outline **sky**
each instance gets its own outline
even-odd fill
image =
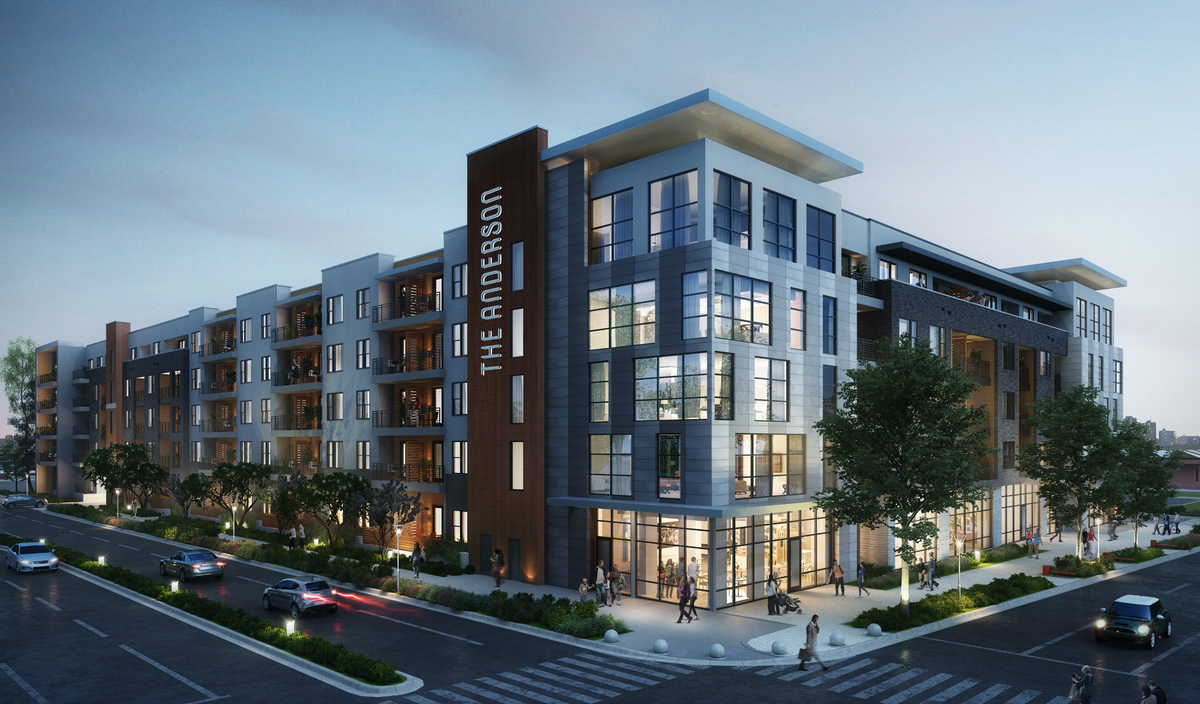
[[[864,174],[826,184],[844,197],[842,206],[1002,268],[1081,256],[1129,281],[1115,291],[1115,337],[1125,356],[1125,413],[1186,434],[1200,434],[1200,364],[1188,360],[1200,346],[1200,313],[1180,295],[1194,288],[1200,253],[1200,130],[1199,3],[1011,2],[456,2],[32,2],[0,0],[0,294],[0,347],[17,336],[87,343],[102,339],[107,321],[129,321],[135,329],[203,307],[231,308],[237,294],[272,284],[300,287],[319,282],[321,268],[377,251],[403,257],[438,249],[443,231],[465,224],[466,153],[535,125],[547,129],[553,145],[709,87],[864,162]]]

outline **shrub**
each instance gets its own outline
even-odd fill
[[[1113,568],[1113,562],[1111,558],[1102,557],[1096,561],[1081,561],[1077,568],[1076,559],[1074,555],[1063,555],[1055,558],[1053,562],[1053,570],[1070,573],[1077,577],[1084,578],[1105,573]]]
[[[597,615],[599,608],[598,603],[589,599],[588,601],[576,602],[572,605],[572,614],[575,618],[584,619],[589,619]]]
[[[468,564],[464,569],[463,567],[464,574],[473,575],[476,571],[474,565]]]
[[[1168,541],[1160,542],[1158,545],[1163,548],[1182,549],[1189,550],[1200,545],[1200,534],[1186,534],[1173,538]]]
[[[386,563],[377,563],[370,570],[378,577],[392,577],[392,567]]]
[[[1162,557],[1166,554],[1160,547],[1156,547],[1144,549],[1131,546],[1131,547],[1113,551],[1109,554],[1114,558],[1126,558],[1131,559],[1136,563],[1158,558]]]
[[[450,601],[449,606],[453,609],[465,611],[474,611],[480,609],[480,599],[473,593],[461,591],[456,591]]]
[[[436,597],[436,603],[442,606],[449,606],[456,596],[457,594],[457,590],[447,588],[439,592]]]
[[[995,604],[1052,587],[1052,583],[1044,577],[1035,577],[1021,573],[1005,578],[997,578],[987,585],[976,585],[963,590],[961,602],[954,591],[932,594],[920,601],[910,604],[908,618],[901,615],[899,604],[885,609],[873,608],[860,613],[849,625],[863,629],[872,623],[877,623],[886,631],[893,632],[926,624],[969,610]]]
[[[543,622],[550,628],[557,631],[562,624],[567,621],[571,613],[569,606],[565,607],[557,603],[549,609]]]
[[[406,587],[404,591],[404,595],[410,597],[415,598],[419,598],[419,595],[423,588],[423,587],[419,585],[413,585]]]

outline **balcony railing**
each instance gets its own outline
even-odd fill
[[[974,359],[956,360],[955,366],[962,368],[967,374],[970,380],[983,386],[988,386],[992,385],[991,376],[990,362],[986,360]]]
[[[382,375],[433,370],[444,368],[442,350],[422,350],[402,355],[374,358],[372,365],[372,375]]]
[[[373,427],[378,428],[439,427],[443,425],[442,412],[440,408],[424,408],[419,410],[382,410],[373,412]]]
[[[166,468],[179,468],[181,465],[181,460],[180,456],[176,454],[177,455],[161,455],[158,459],[159,466]]]
[[[78,369],[74,370],[72,375],[73,379],[88,379],[90,374],[90,369]]]
[[[83,462],[84,454],[82,453],[73,453],[72,458],[72,464],[80,464]],[[90,491],[86,493],[91,493]]]
[[[201,346],[199,354],[202,357],[232,352],[236,350],[236,341],[233,337],[206,343]]]
[[[50,409],[56,407],[57,403],[57,398],[49,398],[47,399],[42,399],[39,403],[39,409],[42,410]]]
[[[320,416],[309,416],[290,414],[274,416],[272,420],[272,426],[274,431],[299,431],[322,430],[322,420]]]
[[[133,392],[135,402],[143,402],[146,396],[146,392],[143,390],[139,390]]]
[[[46,462],[57,461],[57,451],[46,451],[39,453],[38,458],[40,462]]]
[[[57,425],[52,426],[39,426],[37,430],[40,436],[57,436]]]
[[[235,418],[219,418],[215,419],[207,419],[203,420],[201,428],[203,432],[231,432],[235,430]]]
[[[857,295],[878,298],[877,289],[877,285],[880,279],[863,274],[854,274],[849,277],[856,280]]]
[[[72,401],[72,407],[85,407],[90,406],[90,401],[89,397],[85,396],[81,396],[79,397],[75,397]]]
[[[876,341],[871,339],[857,338],[857,359],[860,361],[877,361],[877,354]]]
[[[285,373],[274,373],[272,379],[272,385],[276,387],[316,383],[321,383],[322,379],[322,375],[318,368],[312,367],[306,370],[302,370],[298,368],[294,368]]]
[[[425,314],[442,310],[441,293],[432,293],[400,298],[393,302],[373,306],[373,322],[380,322]]]
[[[43,374],[38,376],[38,383],[40,384],[54,382],[57,380],[57,372],[50,372],[52,373]]]
[[[160,435],[172,433],[181,433],[181,421],[177,421],[173,422],[169,421],[160,421],[158,425],[158,431]]]
[[[444,482],[444,473],[442,465],[372,463],[370,479],[380,481],[385,481],[393,479],[409,482],[440,483]]]
[[[321,334],[321,326],[316,323],[302,323],[295,326],[284,326],[272,329],[272,342],[278,342],[315,336]]]
[[[202,394],[225,393],[230,393],[236,391],[236,380],[227,378],[222,380],[205,382],[202,387]]]
[[[73,428],[73,435],[78,436],[86,436],[90,434],[90,430],[89,426],[85,425],[74,425]]]
[[[146,424],[139,422],[134,424],[134,435],[144,435],[146,430]]]

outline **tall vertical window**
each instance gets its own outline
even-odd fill
[[[807,266],[834,273],[835,239],[835,219],[833,214],[827,212],[811,206],[807,206],[806,240],[807,244]]]
[[[800,350],[806,350],[805,325],[806,291],[792,288],[790,300],[790,335],[789,340],[791,349]]]
[[[880,259],[879,262],[879,269],[878,278],[881,280],[895,280],[897,277],[897,264]]]
[[[452,356],[456,357],[465,356],[467,353],[467,323],[457,323],[452,325]]]
[[[365,419],[369,420],[371,417],[371,409],[370,390],[360,390],[356,392],[355,404],[356,406],[356,419]]]
[[[252,380],[252,359],[239,360],[239,369],[240,383],[250,383]]]
[[[707,365],[708,357],[706,353],[684,355],[683,382],[683,402],[684,408],[683,415],[684,419],[708,419],[708,370]]]
[[[897,342],[903,340],[907,341],[908,346],[913,346],[916,338],[916,326],[915,321],[903,318],[898,319],[898,329]]]
[[[822,318],[822,351],[826,354],[837,354],[837,299],[827,296],[823,297]]]
[[[524,308],[513,308],[511,312],[512,351],[511,356],[515,358],[524,356],[524,344],[525,340],[524,325]]]
[[[1123,394],[1123,361],[1119,360],[1114,360],[1113,365],[1114,377],[1113,392],[1117,394]]]
[[[151,355],[158,355],[161,351],[161,342],[156,342],[151,343]]]
[[[456,542],[467,542],[468,538],[468,522],[467,511],[457,510],[452,510],[452,539]]]
[[[1052,375],[1052,357],[1050,352],[1046,351],[1038,351],[1038,360],[1039,376],[1048,377]]]
[[[786,421],[788,416],[788,384],[787,377],[788,365],[787,361],[755,357],[755,420],[764,421]]]
[[[1087,302],[1081,298],[1077,298],[1076,312],[1077,328],[1077,336],[1083,338],[1087,338]]]
[[[763,211],[763,249],[765,254],[791,262],[795,262],[795,200],[768,190],[764,192]]]
[[[511,443],[510,456],[510,489],[516,491],[524,490],[524,441],[515,441]]]
[[[669,499],[681,499],[682,470],[681,466],[682,444],[680,434],[658,434],[657,439],[658,497]]]
[[[1036,321],[1037,318],[1035,309],[1023,305],[1022,310],[1022,317],[1027,320]]]
[[[1100,391],[1104,391],[1105,368],[1104,361],[1104,357],[1100,356],[1098,359],[1097,376],[1098,387]]]
[[[270,313],[265,313],[260,316],[260,339],[269,339],[271,335]]]
[[[1004,342],[1001,346],[1003,369],[1010,371],[1016,370],[1017,366],[1017,353],[1016,344],[1011,342]]]
[[[609,365],[607,361],[590,363],[589,367],[590,375],[590,422],[609,422]]]
[[[247,343],[251,341],[251,319],[249,318],[239,320],[239,342],[243,343]]]
[[[734,357],[733,353],[714,352],[714,419],[719,420],[733,420],[734,416],[733,395],[733,367]]]
[[[365,369],[370,368],[370,339],[356,340],[356,369]]]
[[[252,441],[241,441],[239,444],[239,461],[244,462],[250,462],[251,460]]]
[[[1091,336],[1094,341],[1100,341],[1100,322],[1101,318],[1100,313],[1100,307],[1095,304],[1091,304],[1091,315],[1092,319],[1091,330]]]
[[[192,426],[201,426],[201,405],[191,405],[191,411],[190,418]]]
[[[327,468],[339,469],[343,467],[343,445],[342,441],[328,441],[326,444],[326,450]]]
[[[260,399],[260,423],[268,423],[272,422],[272,398]]]
[[[651,280],[627,285],[589,291],[589,349],[601,349],[655,343],[655,282]]]
[[[327,311],[327,325],[337,324],[343,322],[343,299],[342,295],[337,295],[326,299]]]
[[[770,345],[770,283],[720,271],[716,271],[714,278],[714,303],[715,337]]]
[[[707,353],[692,353],[685,355],[670,355],[635,359],[635,420],[695,420],[708,418],[707,397]]]
[[[365,288],[356,290],[356,302],[355,311],[356,319],[362,319],[368,317],[370,313],[370,309],[369,289]]]
[[[460,298],[467,295],[467,264],[452,265],[452,285],[451,298]]]
[[[735,499],[801,494],[805,493],[804,435],[736,434],[735,439]]]
[[[513,375],[511,378],[511,404],[510,423],[524,423],[524,390],[523,375]]]
[[[1017,396],[1016,392],[1010,392],[1006,391],[1002,393],[1001,399],[1002,403],[1001,416],[1003,420],[1016,420],[1016,414]]]
[[[836,412],[837,404],[837,367],[827,365],[822,367],[822,417],[826,417]]]
[[[370,441],[356,441],[356,469],[363,470],[371,469],[371,462]]]
[[[1105,344],[1109,345],[1113,345],[1113,335],[1112,331],[1113,317],[1113,312],[1109,309],[1103,309],[1103,318],[1102,339]]]
[[[241,424],[251,424],[253,421],[252,400],[242,400],[240,403],[240,408],[239,415]]]
[[[272,355],[267,355],[260,358],[260,379],[263,381],[270,381],[272,377]]]
[[[632,441],[630,435],[590,435],[590,492],[594,494],[628,496],[632,494],[631,476],[632,472]]]
[[[198,331],[190,333],[191,341],[191,353],[200,353],[202,348],[202,332]],[[108,356],[110,361],[114,359],[113,355],[115,351],[111,349]],[[102,363],[97,366],[104,367]]]
[[[1095,357],[1094,353],[1089,353],[1088,358],[1088,386],[1095,386],[1095,378],[1094,374],[1095,362]]]
[[[467,415],[467,382],[452,382],[452,388],[451,415]]]
[[[713,237],[718,241],[745,249],[750,249],[750,184],[734,177],[713,171]]]
[[[273,463],[271,441],[260,441],[260,463],[269,465]]]
[[[338,372],[342,371],[342,343],[326,346],[326,372]]]
[[[510,245],[510,291],[519,291],[524,289],[524,269],[525,271],[524,245],[524,241],[517,241]]]
[[[683,339],[708,338],[708,271],[703,271],[684,274],[683,279]]]
[[[633,230],[632,189],[627,189],[619,192],[593,199],[591,212],[590,263],[595,264],[631,257],[633,253]]]
[[[343,419],[343,394],[340,392],[326,394],[327,420],[334,421],[339,421]]]
[[[698,200],[697,171],[689,172],[650,183],[650,251],[654,252],[698,242]]]
[[[455,474],[464,474],[468,473],[468,441],[452,441],[452,460],[451,471]]]
[[[190,458],[192,462],[199,462],[202,458],[202,441],[192,441],[190,445]]]

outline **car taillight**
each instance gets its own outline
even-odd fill
[[[338,594],[335,588],[334,590],[331,590],[331,594],[335,596]]]
[[[307,600],[314,600],[322,598],[320,594],[306,593],[301,593],[301,597]]]
[[[215,564],[220,567],[224,567],[226,563],[218,561]]]
[[[192,567],[194,569],[199,569],[203,566],[200,564],[193,564]]]

